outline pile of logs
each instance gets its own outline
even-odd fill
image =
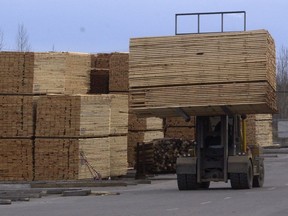
[[[131,111],[146,116],[157,116],[162,117],[180,115],[176,108],[181,108],[191,116],[202,115],[218,115],[225,114],[229,110],[234,113],[245,113],[249,114],[262,113],[274,113],[276,109],[276,97],[275,93],[276,87],[275,47],[273,39],[267,31],[263,30],[238,32],[207,34],[199,34],[144,38],[135,38],[130,40],[129,77],[129,81],[131,96]]]
[[[194,149],[195,142],[191,140],[175,139],[170,139],[157,139],[147,143],[142,143],[138,145],[136,150],[137,152],[137,166],[136,164],[138,174],[147,174],[168,173],[176,173],[176,160],[179,155],[187,154]]]

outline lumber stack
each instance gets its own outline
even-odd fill
[[[36,138],[35,143],[35,180],[56,180],[77,179],[79,170],[78,172],[79,158],[78,159],[79,152],[79,144],[77,139],[64,139],[40,138]]]
[[[162,138],[164,137],[163,126],[163,119],[158,118],[154,117],[142,118],[137,117],[135,114],[129,113],[128,124],[129,131],[128,134],[128,163],[130,167],[134,167],[136,162],[136,158],[135,149],[137,145],[137,143],[148,142],[153,141],[151,140]]]
[[[90,93],[95,94],[100,94],[117,93],[115,92],[122,93],[128,93],[129,90],[128,85],[128,72],[129,68],[128,65],[129,53],[99,53],[101,54],[94,55],[92,59],[91,82]]]
[[[39,163],[37,165],[37,172],[35,172],[35,178],[43,179],[83,179],[97,177],[98,172],[102,178],[107,178],[111,176],[125,175],[127,171],[127,143],[128,121],[128,95],[123,95],[110,94],[108,95],[51,95],[43,96],[38,100],[37,109],[36,134],[37,140],[35,154]],[[51,166],[51,172],[45,171],[48,170],[47,165],[49,161],[55,166]]]
[[[175,138],[187,140],[195,140],[195,117],[191,117],[191,119],[189,122],[185,122],[184,118],[180,117],[169,117],[165,118],[165,125],[164,129],[165,133],[165,138]]]
[[[131,111],[144,116],[157,116],[162,117],[179,115],[177,108],[181,108],[191,116],[200,115],[219,115],[227,113],[227,109],[236,114],[274,113],[276,109],[276,99],[275,95],[276,83],[275,56],[275,44],[269,33],[263,29],[255,31],[205,34],[142,38],[135,38],[130,40],[129,75],[129,84],[131,96]]]
[[[28,52],[0,52],[0,94],[17,94],[32,93],[33,89],[34,67],[34,53]]]
[[[68,137],[70,138],[75,137],[94,137],[109,136],[110,104],[110,100],[108,97],[104,97],[100,95],[46,95],[48,96],[42,96],[38,101],[37,106],[36,137]]]
[[[21,139],[17,138],[13,139],[5,139],[1,138],[0,141],[0,177],[1,181],[11,181],[24,180],[28,181],[33,179],[33,164],[32,139]]]
[[[251,145],[258,145],[263,147],[267,146],[271,146],[273,145],[272,124],[272,115],[270,114],[257,114],[255,115],[248,115],[247,118],[246,122],[247,126],[247,143]]]
[[[33,135],[33,96],[9,95],[0,95],[0,138],[31,138]]]
[[[173,139],[164,139],[157,139],[147,143],[143,143],[138,146],[137,151],[138,158],[137,159],[137,170],[138,174],[144,172],[152,174],[165,173],[176,173],[176,160],[179,154],[184,155],[182,154],[187,154],[193,149],[195,144],[193,140]]]

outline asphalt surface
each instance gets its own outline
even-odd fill
[[[121,187],[91,188],[93,192],[98,191],[114,192],[101,196],[92,195],[83,197],[62,197],[58,195],[49,196],[36,199],[32,199],[28,202],[15,202],[11,205],[7,205],[0,206],[0,216],[34,216],[38,215],[45,216],[91,216],[97,215],[106,216],[156,216],[160,215],[171,216],[169,215],[186,216],[219,216],[231,215],[244,216],[288,216],[288,154],[278,154],[280,155],[265,158],[265,167],[266,171],[264,188],[256,188],[249,190],[232,190],[229,183],[212,183],[209,190],[185,191],[178,191],[176,181],[174,175],[160,176],[150,184],[143,184]],[[120,195],[113,195],[118,193],[119,191]]]

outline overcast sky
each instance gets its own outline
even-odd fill
[[[0,28],[4,34],[5,50],[15,50],[17,29],[19,24],[23,23],[27,30],[32,51],[50,51],[54,48],[55,51],[69,51],[94,53],[120,51],[129,51],[129,38],[134,37],[157,36],[174,35],[174,18],[176,13],[212,12],[219,11],[247,11],[247,30],[260,29],[267,29],[273,37],[276,43],[277,51],[283,46],[288,47],[288,1],[284,0],[169,0],[43,0],[1,0],[0,11]],[[216,26],[219,22],[217,17],[209,20],[203,24],[206,30],[217,30]],[[238,21],[243,19],[241,17],[227,18],[228,25],[235,23],[235,27],[240,28],[242,23]],[[189,21],[181,21],[181,29],[187,30]],[[198,24],[191,19],[191,26]]]

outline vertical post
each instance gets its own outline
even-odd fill
[[[247,145],[246,129],[246,121],[243,117],[242,122],[242,130],[243,140],[243,144],[242,149],[243,147],[242,151],[246,153]]]
[[[246,31],[246,12],[244,12],[244,31]]]
[[[177,35],[177,13],[175,16],[175,35]]]
[[[221,116],[221,144],[223,147],[224,154],[223,163],[224,163],[223,166],[224,181],[226,182],[228,179],[228,174],[227,176],[228,168],[228,132],[229,134],[228,127],[228,122],[229,118],[228,115],[225,115]]]
[[[223,18],[224,20],[224,15],[225,14],[221,13],[221,32],[224,32],[224,21]]]
[[[198,33],[200,33],[200,14],[198,14]]]

